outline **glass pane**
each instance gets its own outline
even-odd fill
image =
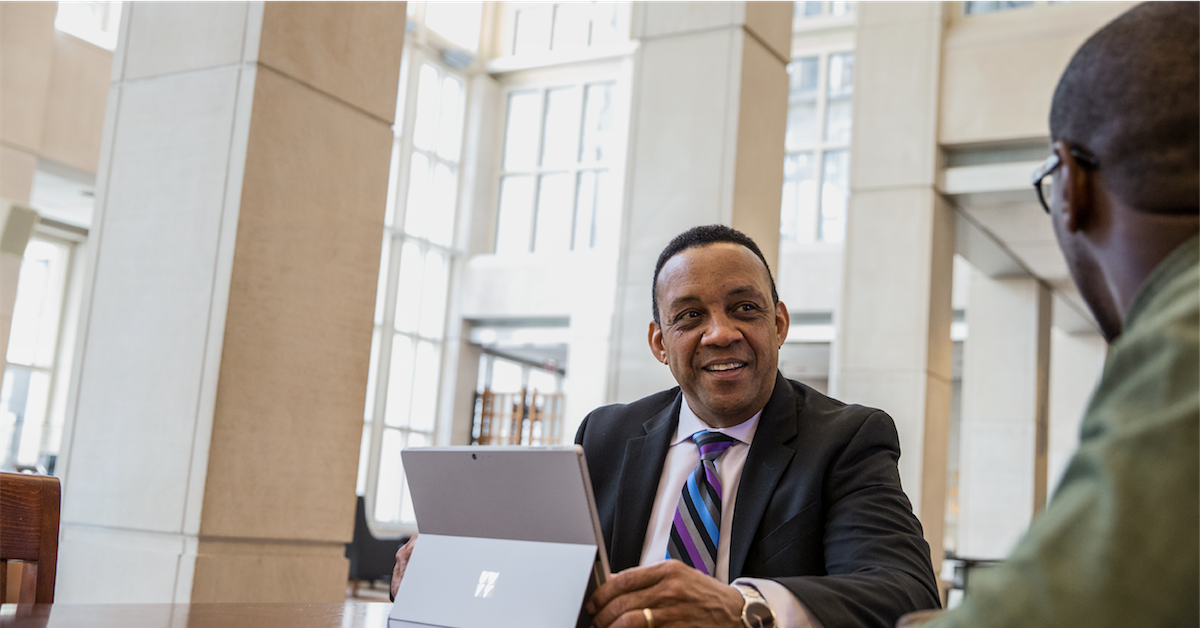
[[[822,11],[823,2],[819,1],[800,1],[794,3],[794,16],[803,18],[820,15]]]
[[[392,427],[402,427],[407,425],[411,401],[414,358],[413,340],[405,335],[396,334],[393,339],[389,376],[388,394],[386,402],[385,417],[385,425]]]
[[[364,424],[360,447],[360,454],[356,486],[356,495],[365,495],[369,460],[371,428],[370,423]]]
[[[13,465],[37,466],[40,473],[48,473],[53,462],[42,457],[42,439],[49,396],[50,377],[48,373],[10,365],[6,369],[3,383],[0,387],[0,443],[5,447],[2,467],[6,470],[13,470]],[[56,437],[53,442],[46,443],[48,451],[58,451],[58,443]]]
[[[812,243],[816,239],[817,221],[817,191],[815,179],[813,153],[799,153],[787,155],[785,159],[785,173],[781,214],[781,237],[785,240],[807,243]]]
[[[397,331],[417,332],[421,289],[421,279],[423,275],[422,257],[419,245],[414,242],[407,241],[402,245],[398,281],[395,312],[395,327]]]
[[[411,418],[409,424],[412,429],[429,431],[433,429],[436,420],[439,374],[440,376],[440,357],[439,344],[425,341],[420,341],[417,348],[416,363],[421,367],[415,370],[415,380],[413,392],[413,401]]]
[[[440,251],[432,250],[426,254],[421,299],[421,309],[420,334],[425,337],[440,339],[443,333],[448,277],[448,270],[444,255]]]
[[[421,65],[417,95],[417,108],[413,140],[415,146],[424,150],[434,151],[438,127],[439,73],[433,65],[426,63]]]
[[[570,249],[572,233],[573,197],[573,176],[567,172],[540,176],[537,208],[535,250],[540,252],[553,251],[565,251]]]
[[[431,213],[426,217],[427,237],[431,241],[448,247],[452,242],[456,203],[457,179],[453,170],[445,164],[437,163],[434,168],[433,187],[434,202]]]
[[[463,85],[457,78],[446,76],[442,82],[441,109],[438,136],[438,155],[444,159],[451,161],[458,161],[462,139],[463,107]]]
[[[374,519],[383,522],[398,522],[400,518],[402,491],[406,493],[407,489],[404,479],[400,453],[404,447],[404,434],[397,430],[385,429],[382,438],[375,503]]]
[[[410,492],[405,477],[403,488],[403,494],[401,502],[400,522],[404,524],[416,524],[416,519]],[[429,446],[431,443],[427,435],[418,433],[409,433],[407,437],[407,443],[406,448],[411,447],[422,447]]]
[[[849,192],[848,186],[849,150],[828,151],[824,156],[821,204],[820,239],[827,242],[841,242],[844,237],[846,211]]]
[[[379,354],[381,341],[382,337],[380,328],[373,329],[367,387],[364,408],[364,421],[369,423],[372,420],[376,403],[376,389],[379,366]]]
[[[852,14],[856,12],[856,2],[834,0],[831,4],[830,9],[831,15],[839,16],[840,15]]]
[[[68,251],[66,246],[34,238],[27,245],[20,266],[16,299],[13,306],[11,328],[7,353],[8,361],[22,364],[49,367],[53,363],[60,317]]]
[[[516,15],[513,54],[517,55],[549,51],[551,35],[552,5],[541,6],[518,10]]]
[[[400,158],[400,154],[401,144],[399,140],[393,141],[392,151],[389,164],[389,174],[388,191],[385,206],[385,225],[393,227],[396,223],[396,213],[398,202],[397,194],[399,194],[398,187],[399,175],[401,167]]]
[[[408,83],[410,60],[410,55],[402,55],[401,64],[398,84],[399,88],[395,113],[394,122],[392,129],[395,137],[401,137],[403,133],[404,122],[409,90]]]
[[[617,243],[620,224],[619,200],[618,198],[619,190],[613,183],[614,178],[609,171],[597,171],[596,180],[596,208],[594,222],[593,248],[613,248]]]
[[[577,87],[548,89],[546,93],[546,110],[541,162],[543,166],[569,165],[575,162],[575,144],[579,134],[580,112],[580,93]]]
[[[994,12],[1005,11],[1032,5],[1035,3],[1031,1],[968,1],[964,3],[964,13],[967,15],[976,15]]]
[[[537,392],[545,394],[550,394],[558,392],[558,376],[554,373],[538,368],[531,368],[529,374],[528,388],[532,391],[536,390]]]
[[[817,106],[819,58],[814,56],[797,60],[787,66],[789,77],[789,109],[785,140],[786,150],[793,151],[805,146],[813,144],[817,138]]]
[[[508,176],[502,179],[497,231],[496,254],[530,252],[533,210],[533,177],[526,175]]]
[[[384,317],[386,301],[386,293],[388,284],[390,269],[390,256],[392,240],[392,235],[386,232],[381,245],[381,260],[378,272],[376,301],[375,302],[374,323],[381,326],[384,322]]]
[[[511,92],[508,101],[508,112],[505,137],[504,166],[505,170],[519,170],[533,168],[537,162],[538,137],[540,126],[540,105],[538,93],[534,91]]]
[[[404,210],[404,229],[406,233],[415,237],[427,237],[427,226],[431,209],[430,170],[428,157],[421,153],[413,151],[411,158],[409,184],[406,206]]]
[[[595,46],[614,42],[621,39],[617,26],[617,4],[613,2],[596,2],[594,6],[591,27],[590,45]]]
[[[523,382],[523,367],[519,364],[504,359],[494,359],[492,369],[491,391],[496,392],[505,392],[512,393],[521,391]]]
[[[601,83],[586,86],[584,117],[579,161],[586,163],[592,163],[602,161],[606,156],[606,143],[610,136],[613,108],[612,101],[613,83]]]
[[[834,143],[848,143],[851,136],[854,53],[831,54],[829,58],[828,98],[825,134],[826,141]]]
[[[553,27],[551,45],[551,50],[565,50],[575,48],[584,48],[588,46],[590,18],[593,6],[589,3],[566,3],[554,5]]]
[[[482,16],[482,2],[427,2],[424,23],[429,28],[445,37],[458,46],[472,53],[476,52],[478,47]]]
[[[576,211],[573,243],[572,248],[576,250],[589,249],[595,247],[595,226],[597,198],[597,173],[593,171],[584,171],[579,173],[576,197]]]

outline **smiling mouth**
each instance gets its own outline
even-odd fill
[[[740,362],[735,363],[728,363],[716,364],[705,367],[703,370],[711,372],[728,372],[746,367],[746,363]]]

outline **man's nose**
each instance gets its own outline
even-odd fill
[[[739,340],[742,336],[735,323],[728,315],[721,313],[710,317],[709,321],[701,340],[702,344],[720,346],[722,347],[727,346]]]

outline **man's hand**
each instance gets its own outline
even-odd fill
[[[900,618],[896,624],[896,628],[914,627],[925,623],[935,618],[945,611],[939,610],[923,610],[906,614]]]
[[[644,609],[650,609],[654,628],[667,628],[671,626],[683,626],[742,627],[741,614],[744,602],[737,590],[675,559],[645,567],[635,567],[613,575],[606,583],[597,589],[589,601],[587,609],[594,617],[594,625],[600,628],[611,626],[619,628],[648,628]]]
[[[400,547],[396,554],[396,563],[394,567],[390,585],[391,585],[391,598],[394,600],[410,559],[418,536],[415,532],[408,541]]]

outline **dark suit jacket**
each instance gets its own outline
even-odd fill
[[[891,417],[879,410],[839,402],[778,374],[774,391],[762,414],[742,472],[732,524],[729,564],[730,580],[743,576],[773,579],[788,588],[826,628],[877,626],[891,628],[902,613],[940,606],[937,585],[921,528],[901,487],[897,464],[899,453],[898,435]],[[679,387],[628,404],[605,406],[590,413],[580,427],[575,441],[583,446],[613,572],[638,565],[669,442],[677,426],[682,397]]]

